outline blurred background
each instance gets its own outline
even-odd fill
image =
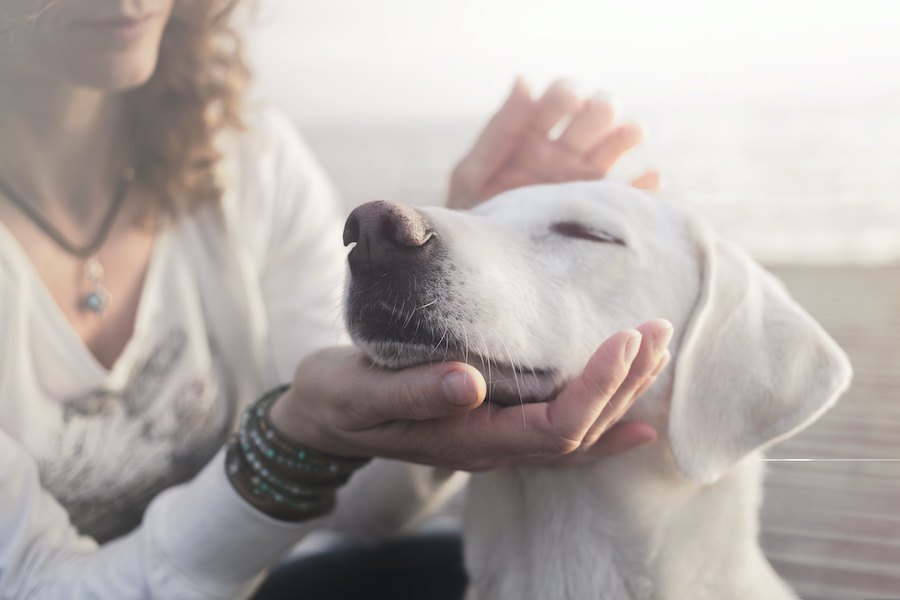
[[[696,207],[770,268],[849,353],[856,372],[853,387],[834,409],[807,431],[771,449],[761,542],[776,568],[806,600],[900,598],[900,230],[900,4],[894,0],[729,2],[720,0],[609,2],[592,0],[457,0],[448,3],[411,0],[290,2],[264,0],[247,26],[258,100],[279,105],[294,119],[331,175],[349,207],[379,197],[414,204],[442,202],[450,169],[521,74],[537,93],[558,76],[571,79],[585,95],[601,89],[622,101],[626,117],[645,122],[651,137],[612,174],[624,179],[652,166],[664,174],[664,194]]]
[[[257,96],[282,106],[299,124],[350,205],[380,197],[414,204],[441,201],[448,171],[507,92],[517,74],[525,77],[537,95],[553,78],[568,77],[586,95],[600,89],[621,100],[626,116],[647,124],[649,141],[615,173],[623,178],[649,165],[663,170],[667,193],[698,205],[729,235],[767,262],[887,263],[900,257],[900,3],[890,0],[821,1],[761,0],[752,3],[709,0],[617,2],[594,0],[457,0],[450,2],[335,0],[327,3],[261,0],[249,28]]]

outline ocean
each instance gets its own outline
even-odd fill
[[[747,248],[758,260],[768,264],[888,264],[900,262],[900,107],[831,109],[795,107],[778,108],[669,108],[655,112],[643,110],[641,116],[650,133],[646,142],[615,169],[611,177],[625,180],[651,166],[661,171],[664,178],[663,196],[689,205],[708,216],[723,234]],[[349,209],[367,200],[386,199],[412,204],[433,204],[442,202],[450,168],[472,143],[486,117],[336,122],[297,121],[299,127],[332,178]]]

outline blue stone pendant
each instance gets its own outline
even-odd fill
[[[102,289],[100,290],[91,292],[84,298],[83,303],[84,307],[94,313],[102,313],[107,305],[108,297],[106,293]]]
[[[108,304],[109,298],[108,294],[102,283],[104,272],[103,267],[96,256],[91,256],[85,264],[84,271],[85,279],[90,283],[91,291],[82,299],[82,304],[83,308],[99,315],[104,311]]]

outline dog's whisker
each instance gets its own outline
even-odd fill
[[[525,413],[524,400],[520,384],[515,362],[509,349],[505,341],[501,340],[503,348],[511,367],[514,381],[522,412],[523,424],[523,429],[527,427],[526,415]]]
[[[427,308],[435,304],[439,301],[439,298],[435,298],[435,299],[431,301],[419,306],[414,309],[414,312],[420,310]]]
[[[493,381],[491,365],[491,360],[486,341],[482,332],[478,330],[478,334],[481,341],[481,345],[478,350],[478,353],[482,363],[482,372],[484,375],[485,369],[485,363],[486,361],[487,383],[489,392],[488,397],[488,405],[491,406],[493,391]]]
[[[432,350],[431,355],[434,355],[434,353],[439,351],[441,343],[443,342],[448,331],[449,327],[445,326],[442,334],[441,337],[435,345]]]
[[[403,315],[405,314],[406,300],[407,299],[403,299],[400,306],[397,311],[397,317],[398,315],[397,322],[401,324],[401,319],[403,319]],[[401,329],[405,327],[401,326]]]
[[[413,278],[412,294],[408,298],[412,304],[412,310],[407,315],[402,327],[404,331],[416,314],[417,309],[416,305],[412,301],[414,299],[419,297],[418,282],[414,273]],[[404,311],[406,305],[407,297],[405,297],[403,303]]]
[[[415,314],[415,307],[413,310],[408,313],[404,322],[401,329],[405,330],[413,318]],[[405,300],[404,302],[404,309],[405,307]]]
[[[344,300],[339,300],[328,309],[325,316],[329,319],[332,327],[336,327],[339,319],[343,316],[344,310]]]
[[[448,324],[445,328],[442,338],[444,341],[446,350],[445,357],[450,354],[451,350],[450,345],[450,338],[446,335],[450,330],[450,325]]]
[[[464,323],[461,322],[460,325],[462,329],[464,338],[464,362],[469,363],[469,346],[467,332]]]

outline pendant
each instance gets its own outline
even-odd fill
[[[104,273],[103,267],[96,256],[91,256],[86,262],[84,268],[84,275],[90,286],[90,290],[81,302],[81,306],[85,309],[99,315],[104,311],[108,304],[109,299],[108,292],[102,284]]]

